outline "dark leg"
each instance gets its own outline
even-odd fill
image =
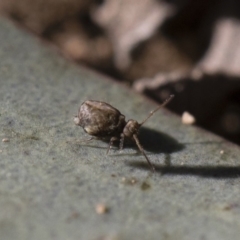
[[[124,142],[124,134],[121,134],[120,138],[121,136],[120,140],[120,144],[119,147],[120,151],[123,150]]]
[[[155,172],[155,168],[152,163],[151,163],[149,159],[145,153],[145,152],[139,141],[139,139],[138,139],[136,134],[134,134],[133,137],[139,149],[146,159],[150,167],[152,172]]]
[[[107,154],[108,154],[110,149],[111,149],[114,142],[115,141],[119,140],[118,139],[117,137],[112,137],[110,140],[109,145],[107,151],[106,155]]]

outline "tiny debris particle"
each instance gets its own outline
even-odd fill
[[[0,150],[0,154],[1,153],[4,151]]]
[[[222,150],[221,149],[220,154],[224,154],[224,150]]]
[[[132,178],[128,178],[124,177],[121,179],[121,182],[127,185],[133,185],[137,183],[137,179],[133,177]]]
[[[74,212],[67,218],[67,222],[69,222],[73,220],[78,218],[80,215],[78,212]]]
[[[136,183],[136,179],[134,178],[132,178],[131,181],[132,184],[135,184]]]
[[[96,205],[95,209],[98,214],[103,214],[107,212],[108,210],[107,206],[105,204],[101,203],[100,203]]]
[[[121,180],[123,183],[126,182],[126,178],[124,177],[123,176]]]
[[[7,138],[4,138],[3,137],[2,142],[8,142],[11,141]]]
[[[225,206],[224,206],[222,210],[229,211],[233,208],[232,207],[231,205],[227,205]]]
[[[196,121],[195,117],[188,112],[184,112],[182,115],[182,123],[187,125],[191,125],[195,123]]]
[[[150,184],[144,181],[141,185],[141,189],[144,191],[150,189],[151,185],[150,187]]]

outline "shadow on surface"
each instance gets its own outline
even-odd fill
[[[185,146],[172,137],[164,133],[150,129],[145,127],[141,127],[140,129],[139,136],[138,136],[141,143],[143,147],[146,151],[157,153],[170,153],[177,152],[183,150]]]
[[[210,178],[240,178],[240,165],[234,166],[220,165],[222,166],[196,166],[188,165],[190,166],[172,165],[173,166],[165,165],[154,165],[157,173],[172,175],[193,175]],[[136,168],[145,169],[146,171],[150,171],[149,168],[148,164],[144,162],[132,162],[132,161],[126,164]]]
[[[147,128],[141,126],[140,131],[138,136],[140,141],[140,142],[143,147],[147,152],[158,153],[162,153],[169,154],[175,152],[182,151],[180,150],[184,149],[185,145],[180,143],[175,139],[166,134]],[[107,151],[107,146],[105,147],[99,147],[92,142],[97,141],[102,141],[108,144],[109,143],[109,139],[92,139],[91,141],[83,140],[81,142],[83,146],[93,148],[106,148]],[[132,148],[138,150],[138,148],[135,143],[126,139],[124,144],[124,148]],[[119,141],[115,141],[113,146],[116,148],[111,150],[112,151],[113,150],[118,151],[119,143]],[[122,153],[118,155],[122,156],[125,153]],[[126,154],[124,155],[129,155],[130,154]],[[117,156],[116,153],[115,156]]]

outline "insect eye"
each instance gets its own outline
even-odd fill
[[[76,116],[74,118],[74,122],[77,126],[80,122],[80,119]]]

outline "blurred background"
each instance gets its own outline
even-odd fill
[[[169,94],[176,94],[175,99],[167,107],[181,116],[185,110],[195,117],[197,125],[215,133],[235,143],[240,144],[240,0],[114,0],[0,0],[0,13],[16,22],[18,26],[22,26],[58,48],[63,55],[75,62],[95,69],[122,82],[135,90],[144,94],[158,102],[162,102]]]

